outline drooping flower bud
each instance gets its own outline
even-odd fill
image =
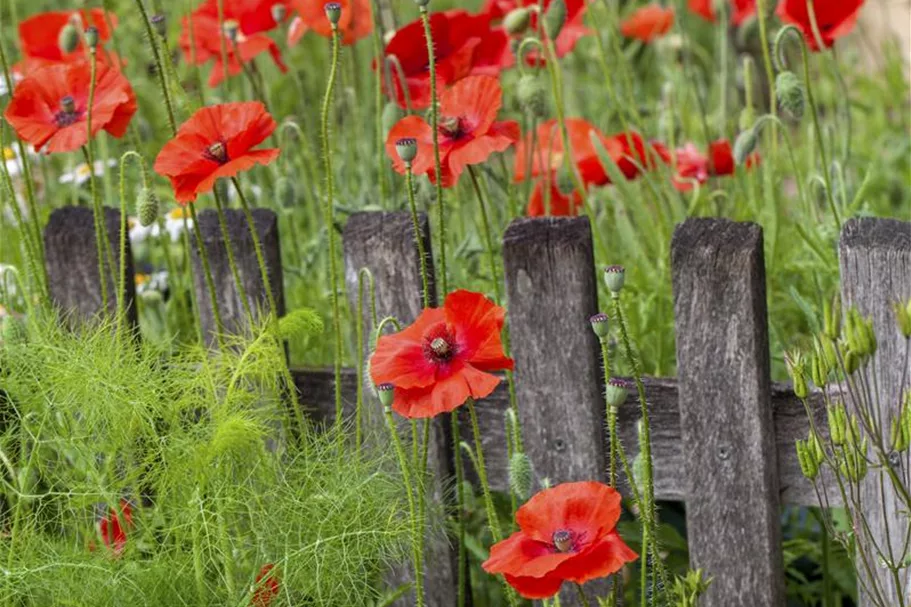
[[[623,405],[627,399],[629,394],[629,385],[627,381],[617,378],[611,378],[605,388],[605,401],[609,407],[616,409]]]
[[[167,32],[167,22],[165,14],[157,14],[152,16],[150,20],[155,30],[160,36],[165,37]]]
[[[416,139],[408,137],[398,139],[395,143],[396,151],[402,161],[409,165],[415,158],[418,152],[418,147]]]
[[[548,39],[552,40],[556,40],[565,24],[567,17],[567,8],[564,0],[553,0],[550,4],[543,16],[542,22],[543,30]]]
[[[384,106],[382,113],[382,123],[383,133],[387,134],[400,119],[404,117],[404,112],[395,102],[387,102]]]
[[[296,205],[297,199],[297,193],[292,181],[286,177],[280,177],[275,184],[275,196],[284,209],[292,208]]]
[[[750,128],[741,132],[736,139],[733,148],[733,154],[735,161],[738,165],[743,165],[754,151],[758,143],[758,138],[755,129]]]
[[[140,191],[138,198],[137,210],[140,226],[147,227],[155,223],[159,216],[160,204],[159,198],[152,188],[143,187]]]
[[[590,317],[589,321],[593,331],[600,341],[606,339],[609,333],[609,327],[608,316],[603,313],[599,313]]]
[[[512,36],[521,36],[529,27],[531,19],[530,11],[524,7],[519,7],[509,12],[505,17],[503,21],[504,29]]]
[[[287,15],[287,8],[283,3],[277,2],[271,6],[271,14],[276,23],[282,23]]]
[[[393,384],[387,383],[376,385],[376,392],[381,403],[388,412],[390,409],[394,400],[394,388]]]
[[[625,283],[625,268],[621,265],[612,265],[604,268],[604,279],[607,286],[613,295],[618,295],[623,288]]]
[[[79,33],[75,25],[71,22],[68,22],[60,31],[58,37],[58,46],[63,54],[69,54],[75,50],[79,42]]]
[[[534,116],[543,116],[546,112],[547,97],[544,85],[536,75],[530,74],[525,74],[519,79],[516,90],[517,98],[524,111]]]
[[[89,48],[93,50],[96,49],[99,43],[99,32],[97,27],[93,26],[89,26],[85,31],[85,41]]]
[[[779,105],[796,119],[800,119],[803,116],[805,107],[805,93],[803,84],[793,72],[789,71],[782,71],[776,78],[775,87]]]
[[[510,458],[509,465],[509,482],[511,490],[520,498],[524,500],[530,496],[533,482],[533,469],[530,461],[526,454],[521,452],[517,452]]]

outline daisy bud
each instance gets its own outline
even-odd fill
[[[758,142],[758,138],[755,129],[750,128],[741,132],[736,139],[733,148],[733,155],[736,163],[740,165],[744,164],[749,156],[754,152]]]
[[[525,74],[519,80],[517,86],[517,98],[522,108],[528,113],[534,116],[543,116],[547,110],[546,105],[547,99],[545,89],[539,78],[531,74]]]
[[[617,378],[612,378],[605,388],[605,400],[609,407],[616,409],[625,403],[629,394],[629,385],[627,381]]]
[[[788,71],[782,71],[776,78],[775,86],[777,98],[780,106],[793,116],[795,119],[799,119],[803,116],[805,104],[805,94],[803,85],[796,75],[792,72]]]
[[[414,160],[418,152],[418,148],[416,138],[400,138],[395,142],[395,146],[397,153],[404,163],[405,162],[408,166]]]
[[[530,496],[533,480],[533,471],[531,463],[529,459],[525,453],[517,452],[510,458],[509,465],[509,482],[511,490],[519,497],[524,500]]]
[[[141,226],[147,227],[153,224],[158,218],[160,207],[160,200],[153,190],[144,186],[140,191],[138,199],[137,212],[139,220]]]
[[[271,8],[271,14],[276,23],[280,23],[283,22],[287,14],[286,6],[280,3],[274,3]]]
[[[223,32],[226,38],[233,43],[237,41],[238,36],[239,32],[239,22],[232,20],[225,20],[223,24]]]
[[[341,4],[336,2],[332,2],[324,4],[324,9],[326,16],[330,23],[334,26],[338,24],[340,20],[342,9]]]
[[[381,403],[387,411],[391,408],[394,398],[394,386],[390,383],[385,383],[376,386],[376,392]]]
[[[85,41],[89,48],[93,50],[97,48],[99,41],[99,32],[96,26],[89,26],[85,31]]]
[[[593,331],[600,340],[606,339],[609,333],[609,329],[608,316],[603,313],[599,313],[590,317],[589,320]]]
[[[543,17],[542,24],[545,35],[552,41],[556,39],[562,30],[567,18],[567,8],[564,0],[553,0],[550,4]]]
[[[383,132],[388,134],[388,133],[397,122],[404,117],[404,112],[395,102],[387,102],[384,107],[381,115]]]
[[[60,31],[58,37],[58,45],[61,51],[65,54],[69,54],[75,50],[79,42],[79,33],[75,25],[71,22],[65,25]]]
[[[296,205],[297,197],[296,190],[291,180],[285,177],[281,177],[276,181],[275,188],[275,197],[284,208],[292,208]]]
[[[604,279],[607,286],[613,295],[618,295],[623,288],[625,283],[625,268],[621,265],[613,265],[605,268],[604,273]]]
[[[898,302],[894,303],[893,307],[899,329],[903,336],[907,339],[911,338],[911,298],[904,304]]]
[[[155,30],[160,36],[165,37],[167,30],[167,23],[166,18],[164,14],[157,14],[152,16],[150,20]]]
[[[506,16],[503,21],[504,29],[512,36],[521,36],[529,28],[531,14],[527,8],[521,7],[511,10]]]

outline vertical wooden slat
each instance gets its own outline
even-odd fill
[[[843,299],[846,307],[855,305],[863,315],[872,317],[878,343],[873,365],[869,370],[879,391],[878,401],[872,405],[879,408],[877,417],[885,437],[889,437],[891,419],[898,414],[904,378],[911,377],[911,362],[906,356],[906,341],[899,331],[892,309],[892,303],[911,299],[911,223],[884,219],[851,219],[844,225],[840,243],[840,263]],[[872,540],[899,563],[904,560],[903,547],[908,515],[888,480],[881,487],[879,471],[872,466],[861,485],[861,499]],[[868,553],[878,580],[877,586],[889,593],[885,598],[889,605],[899,605],[896,587],[887,568],[878,567],[879,557],[871,549]],[[860,607],[870,607],[876,603],[860,588]],[[901,570],[906,605],[908,601],[908,568]],[[904,467],[909,465],[908,458],[902,458]],[[865,538],[864,544],[870,546],[870,538]]]
[[[225,329],[228,334],[242,333],[249,324],[230,268],[227,249],[228,244],[223,238],[216,211],[204,210],[198,214],[200,231],[216,288],[216,296]],[[259,314],[268,309],[268,301],[249,228],[243,211],[228,208],[225,212],[227,228],[239,274],[254,314]],[[253,209],[252,213],[262,248],[271,288],[280,316],[284,314],[284,302],[283,281],[277,216],[273,211],[265,209]],[[191,247],[193,268],[194,288],[199,304],[199,312],[203,333],[210,344],[216,341],[216,327],[211,300],[196,242],[193,237]]]
[[[688,484],[686,493],[687,521],[691,565],[714,579],[701,605],[716,607],[743,605],[780,607],[784,601],[779,492],[770,389],[769,352],[762,231],[758,225],[718,219],[691,219],[676,227],[672,242],[672,265],[676,323],[679,405]]]
[[[344,229],[345,280],[353,313],[357,314],[358,273],[363,268],[369,269],[374,278],[378,319],[394,315],[404,326],[414,321],[422,309],[422,285],[420,264],[411,217],[405,212],[365,212],[351,215]],[[456,604],[457,560],[450,541],[439,531],[440,525],[436,524],[433,531],[428,529],[425,558],[425,592],[427,605],[446,607]],[[431,505],[430,512],[437,510],[432,504],[443,504],[444,488],[451,476],[451,450],[449,446],[448,415],[433,419],[428,457],[428,468],[433,477],[428,501]],[[388,448],[387,432],[379,403],[371,394],[371,386],[364,385],[365,399],[363,414],[365,434],[384,449]],[[419,218],[420,232],[427,258],[431,294],[435,293],[428,221],[425,215]],[[409,566],[395,567],[387,583],[397,585],[414,579]],[[369,349],[373,327],[369,314],[368,294],[365,286],[364,303],[365,346]],[[412,604],[413,593],[394,603],[401,607]],[[400,433],[405,437],[411,425],[400,419]],[[353,415],[354,402],[345,403],[345,416]],[[364,370],[363,381],[369,381]],[[431,295],[431,304],[437,300]]]
[[[52,212],[44,232],[44,238],[50,297],[58,308],[75,322],[85,321],[97,317],[104,307],[101,292],[93,211],[86,207],[63,207]],[[126,238],[125,306],[127,322],[134,327],[138,324],[135,301],[135,278],[129,238]],[[104,208],[104,215],[115,268],[114,274],[119,277],[120,226],[121,216],[119,210]],[[112,316],[116,313],[117,289],[108,264],[106,274],[108,300],[106,311]]]
[[[504,262],[509,305],[508,321],[513,355],[515,359],[518,407],[528,455],[539,480],[547,477],[552,485],[570,481],[604,480],[605,470],[603,400],[600,393],[601,373],[598,343],[588,319],[597,312],[597,285],[594,267],[592,233],[587,217],[571,218],[518,219],[509,226],[504,237]],[[578,599],[573,588],[566,588],[561,595],[562,605],[578,605]],[[593,588],[603,595],[603,581]]]

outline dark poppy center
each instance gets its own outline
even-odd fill
[[[425,334],[423,342],[423,349],[425,357],[430,361],[436,364],[441,364],[449,361],[456,355],[456,345],[452,335],[449,331],[444,323],[440,323]]]
[[[60,103],[60,108],[54,117],[55,122],[58,127],[65,127],[74,124],[79,118],[76,108],[75,100],[72,96],[68,95],[61,98]]]
[[[563,553],[570,552],[573,548],[573,534],[570,530],[560,529],[554,533],[552,538],[553,544],[557,551]]]
[[[439,132],[451,140],[459,140],[467,134],[463,121],[458,117],[444,117],[439,124]]]
[[[228,160],[227,145],[222,141],[218,141],[208,146],[204,153],[205,157],[220,164],[225,164]]]

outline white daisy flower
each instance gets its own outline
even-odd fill
[[[141,295],[146,292],[152,291],[156,291],[163,294],[168,290],[168,271],[159,271],[148,274],[136,274],[135,278],[137,295]]]
[[[184,217],[186,217],[186,225],[190,230],[194,226],[190,215],[190,211],[188,206],[181,207],[177,206],[165,215],[165,229],[173,242],[179,241],[184,230]]]
[[[160,228],[157,222],[147,226],[142,226],[136,217],[128,217],[127,223],[130,241],[133,246],[139,244],[150,238],[154,238],[158,236],[160,232]]]
[[[87,182],[93,174],[96,176],[102,176],[106,168],[117,166],[118,162],[116,159],[109,159],[106,164],[103,160],[96,160],[93,164],[93,169],[91,172],[87,163],[81,163],[72,170],[60,176],[58,181],[62,184],[69,183],[74,183],[77,185],[81,185]]]

